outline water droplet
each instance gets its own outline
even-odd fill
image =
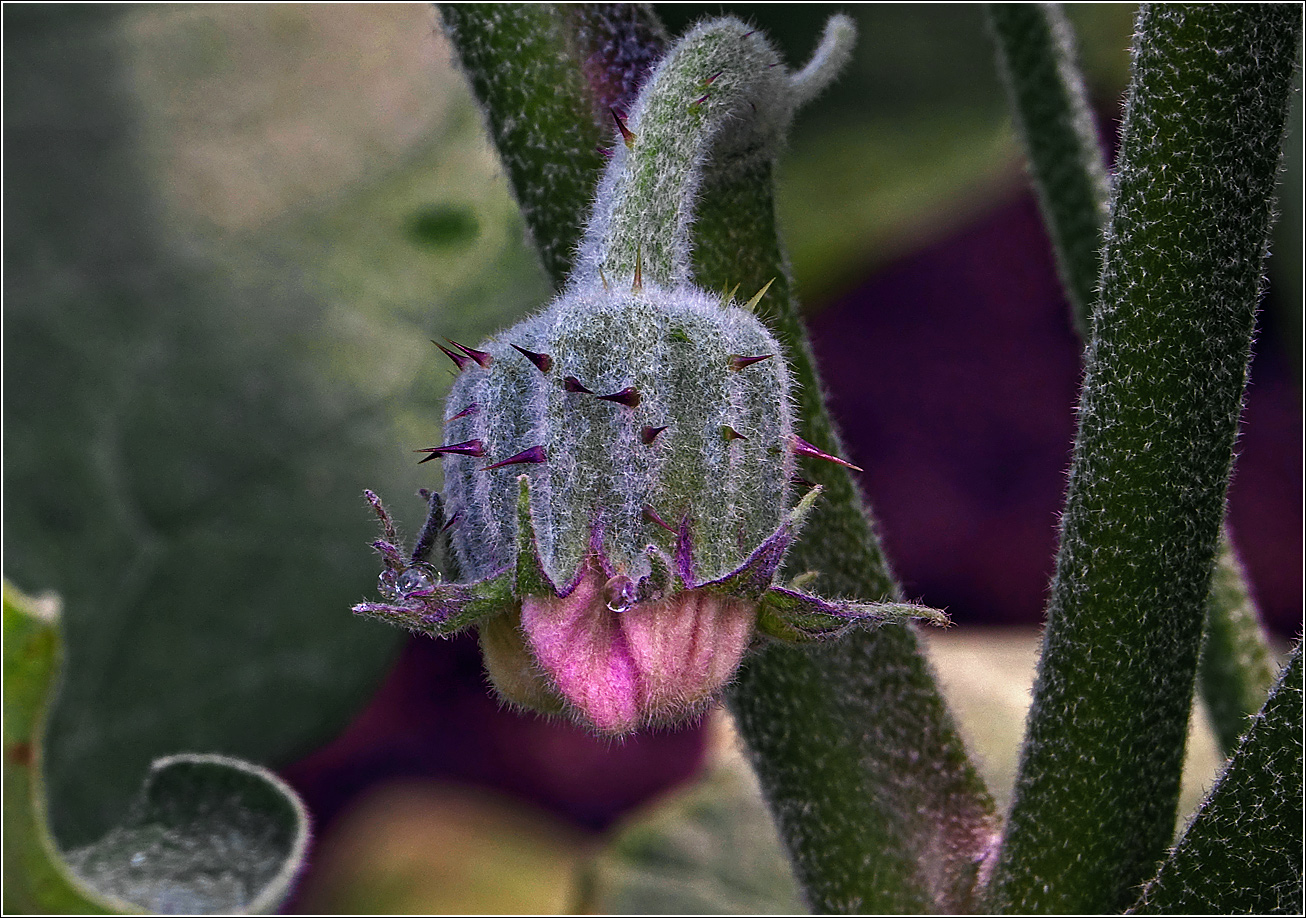
[[[395,586],[399,597],[405,598],[430,592],[439,581],[439,576],[429,564],[417,563],[398,575]]]
[[[399,598],[399,591],[397,585],[397,575],[395,571],[387,567],[379,576],[378,581],[378,591],[385,598],[391,600]]]
[[[622,574],[618,574],[607,581],[604,590],[604,596],[608,610],[617,613],[624,613],[632,607],[636,599],[636,585],[632,579]]]

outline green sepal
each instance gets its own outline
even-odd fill
[[[774,586],[764,593],[760,601],[758,628],[761,633],[789,643],[805,643],[837,638],[854,626],[867,624],[904,623],[914,620],[924,621],[937,626],[950,625],[949,617],[943,611],[908,603],[864,603],[845,600],[832,600]]]
[[[355,613],[436,637],[451,636],[487,618],[509,611],[514,603],[514,572],[512,568],[505,568],[490,577],[470,584],[438,583],[428,591],[411,596],[406,604],[376,603],[362,603],[352,607]]]
[[[560,594],[545,570],[539,555],[538,542],[530,512],[530,487],[528,475],[522,475],[518,477],[519,489],[517,504],[517,556],[515,574],[515,595],[519,598],[530,596],[556,596]]]
[[[776,573],[785,555],[809,516],[822,490],[819,485],[812,488],[786,516],[779,526],[752,554],[740,567],[723,577],[713,581],[695,585],[712,592],[748,600],[760,599],[772,586]]]
[[[683,591],[685,587],[684,581],[676,572],[672,562],[657,546],[649,545],[646,550],[650,563],[650,573],[647,581],[650,587],[653,597],[661,597],[671,595]]]

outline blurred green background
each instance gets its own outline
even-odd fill
[[[365,486],[380,491],[410,533],[421,523],[422,503],[406,495],[439,482],[434,463],[417,468],[412,449],[441,442],[438,417],[452,369],[427,341],[441,335],[472,343],[543,302],[549,294],[479,116],[427,5],[170,5],[5,6],[4,574],[27,592],[56,591],[65,599],[68,674],[51,728],[48,765],[54,830],[67,847],[91,841],[119,817],[151,758],[179,751],[224,752],[281,767],[320,747],[349,723],[384,677],[404,639],[399,632],[352,619],[347,608],[373,592],[377,566],[367,547],[375,524],[360,494]],[[850,72],[798,119],[780,172],[779,215],[801,296],[814,312],[893,261],[939,240],[1023,189],[1024,176],[979,6],[849,6],[862,30]],[[372,887],[309,891],[312,905],[364,911],[368,902],[439,911],[547,908],[567,895],[558,879],[592,843],[557,825],[566,842],[521,842],[546,893],[505,904],[501,883],[485,882],[483,899],[440,898],[473,882],[459,873],[414,893],[401,881],[388,900]],[[1126,84],[1132,5],[1071,5],[1093,100],[1110,112]],[[806,60],[833,5],[681,5],[661,9],[673,35],[703,14],[731,10],[765,27],[793,65]],[[410,833],[415,850],[451,846],[488,826],[520,841],[538,831],[475,816],[428,787],[415,792],[436,816]],[[1292,309],[1273,318],[1291,354],[1300,343],[1300,133],[1285,242],[1272,270]],[[1020,703],[994,723],[995,772],[1007,770],[1021,718]],[[991,675],[1023,698],[1027,667],[1001,664],[1002,637]],[[416,810],[389,802],[379,808],[411,821]]]

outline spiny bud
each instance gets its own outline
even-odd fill
[[[770,283],[743,305],[708,294],[689,279],[690,212],[709,150],[726,157],[774,155],[793,107],[821,78],[815,71],[790,76],[765,40],[732,19],[703,25],[682,40],[650,78],[627,119],[610,112],[625,143],[614,148],[572,277],[550,306],[477,347],[436,345],[459,367],[444,419],[446,445],[420,450],[443,458],[445,481],[412,557],[405,558],[387,512],[369,495],[382,523],[383,603],[362,603],[355,610],[435,635],[476,625],[490,677],[505,698],[532,709],[566,712],[600,732],[620,736],[647,724],[677,722],[703,709],[732,677],[757,633],[796,642],[833,637],[855,624],[944,616],[922,607],[822,599],[777,582],[780,564],[820,492],[815,487],[795,503],[791,489],[800,455],[838,461],[800,438],[794,429],[793,384],[782,347],[754,312]],[[445,583],[423,558],[447,543],[466,582]]]

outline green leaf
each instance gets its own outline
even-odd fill
[[[3,589],[4,793],[3,908],[7,913],[26,912],[102,914],[120,910],[100,900],[68,870],[48,832],[41,762],[45,723],[60,671],[63,650],[58,629],[58,600],[51,596],[35,599],[25,596],[5,581]]]
[[[341,728],[385,671],[400,633],[353,619],[347,608],[375,583],[368,514],[358,496],[383,457],[397,453],[384,409],[318,363],[327,306],[304,289],[294,271],[249,257],[224,261],[176,230],[145,123],[158,113],[143,109],[130,41],[137,13],[102,7],[92,11],[5,9],[7,221],[5,296],[6,569],[11,578],[53,586],[63,598],[71,668],[51,720],[47,764],[54,832],[64,845],[85,845],[121,818],[145,768],[157,757],[192,747],[282,763],[305,753]]]
[[[1075,448],[1044,646],[1014,802],[992,883],[993,905],[998,910],[1096,912],[1126,907],[1170,840],[1200,639],[1231,464],[1301,18],[1296,6],[1172,7],[1146,7],[1140,18],[1100,299],[1093,316]]]
[[[1226,914],[1300,914],[1303,907],[1303,719],[1303,680],[1301,648],[1298,644],[1265,705],[1253,722],[1225,770],[1155,878],[1148,883],[1133,910],[1145,914],[1219,913]]]
[[[212,755],[176,755],[155,761],[127,822],[93,844],[62,856],[48,831],[42,772],[45,716],[59,680],[62,652],[56,600],[30,600],[5,583],[4,594],[5,781],[4,906],[6,911],[84,913],[219,913],[272,911],[285,897],[302,863],[308,841],[308,817],[294,793],[270,771],[238,760]]]
[[[271,772],[236,759],[211,755],[176,755],[155,761],[126,822],[93,844],[68,852],[69,867],[98,891],[158,913],[270,913],[284,899],[303,863],[308,841],[308,815],[292,790]]]

